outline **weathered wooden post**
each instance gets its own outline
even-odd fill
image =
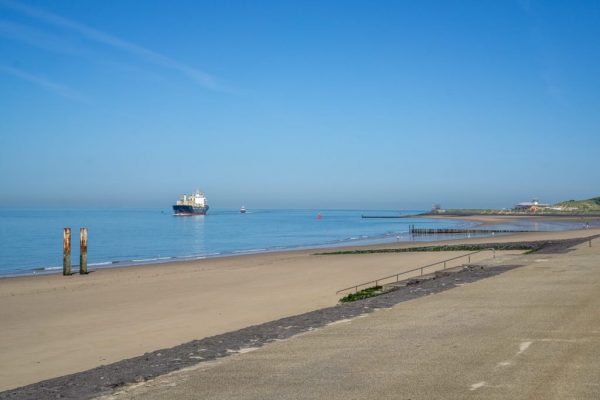
[[[65,227],[63,234],[63,275],[68,276],[66,275],[71,275],[71,228]]]
[[[87,228],[80,228],[80,271],[79,269],[80,274],[87,274]]]

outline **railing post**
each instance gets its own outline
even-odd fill
[[[80,266],[79,270],[80,274],[87,274],[87,235],[87,228],[80,228]]]
[[[63,234],[63,275],[68,276],[66,275],[71,275],[71,229],[65,226]]]
[[[468,258],[468,262],[470,265],[471,261],[471,255],[469,255]]]
[[[421,277],[423,274],[423,268],[421,268],[420,271]]]
[[[444,261],[444,269],[446,269],[446,261]]]
[[[592,242],[590,238],[589,241],[589,247],[592,247]]]

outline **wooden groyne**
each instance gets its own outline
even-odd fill
[[[71,227],[65,227],[63,231],[63,275],[68,276],[72,275],[71,268]],[[79,274],[88,274],[87,264],[88,236],[88,232],[87,228],[83,227],[80,230],[80,255]]]
[[[410,225],[409,231],[411,235],[425,235],[448,234],[482,234],[505,233],[517,233],[534,232],[529,230],[514,230],[492,229],[471,229],[449,228],[418,228],[414,225]]]

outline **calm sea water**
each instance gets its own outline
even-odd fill
[[[236,210],[210,210],[208,216],[177,217],[168,209],[0,209],[0,276],[39,273],[62,269],[62,227],[71,227],[73,232],[72,253],[73,265],[77,264],[79,257],[78,235],[80,227],[87,227],[89,232],[88,263],[91,268],[158,262],[176,259],[197,258],[301,248],[377,243],[411,239],[408,234],[409,224],[415,224],[421,227],[470,227],[473,223],[457,221],[418,219],[363,219],[360,215],[412,215],[419,211],[311,210],[249,210],[245,215]],[[539,230],[558,229],[554,226],[538,226]]]

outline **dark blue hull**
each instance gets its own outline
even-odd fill
[[[175,215],[204,215],[208,212],[209,206],[207,205],[203,207],[198,207],[183,205],[173,205],[173,208]]]

